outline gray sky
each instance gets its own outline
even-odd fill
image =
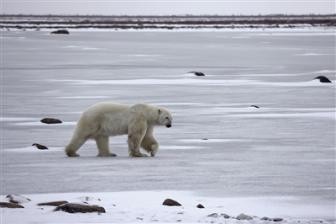
[[[122,1],[110,0],[1,0],[0,13],[41,14],[79,14],[127,15],[168,15],[173,14],[177,15],[182,14],[216,14],[220,15],[243,14],[272,14],[276,13],[297,14],[306,14],[310,13],[321,14],[331,14],[335,13],[335,0],[235,0],[219,0],[215,1],[197,0],[158,0],[154,1],[144,0],[126,0]]]

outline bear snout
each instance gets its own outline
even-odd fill
[[[169,128],[173,125],[170,124],[167,124],[166,127]]]

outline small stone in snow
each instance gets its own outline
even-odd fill
[[[201,72],[194,71],[190,71],[192,72],[188,72],[194,74],[196,76],[205,76],[205,74]]]
[[[272,221],[276,222],[280,222],[284,220],[281,218],[273,218]]]
[[[261,108],[259,106],[255,105],[250,105],[250,107],[259,108]]]
[[[34,146],[38,149],[42,150],[46,150],[49,148],[45,146],[37,143],[35,143],[31,145]]]
[[[49,124],[57,124],[62,123],[62,121],[58,119],[54,118],[44,118],[40,120],[42,123]]]
[[[206,208],[201,204],[199,204],[198,203],[197,208],[203,209],[201,208]]]
[[[272,219],[268,217],[262,217],[261,220],[266,221],[272,221]]]
[[[210,214],[206,217],[217,218],[219,217],[218,213],[213,213],[211,214]]]
[[[70,213],[91,213],[93,212],[104,213],[106,212],[104,208],[96,205],[87,205],[72,203],[67,203],[56,207],[54,210],[55,211],[62,211]]]
[[[236,219],[241,220],[251,220],[254,218],[250,216],[243,213],[242,213],[236,217]]]
[[[0,207],[3,208],[24,208],[23,206],[16,203],[6,202],[0,202]]]
[[[322,83],[331,83],[331,82],[327,77],[323,76],[318,76],[314,78],[317,79]]]
[[[230,217],[230,216],[224,213],[219,214],[226,219],[229,219]]]
[[[223,217],[225,219],[229,219],[230,217],[230,216],[224,213],[219,214],[217,213],[213,213],[209,215],[208,216],[208,217],[215,218]]]
[[[163,205],[168,206],[180,206],[182,205],[178,202],[172,199],[166,199],[165,201],[164,199]]]
[[[65,29],[59,29],[61,30],[52,31],[51,34],[69,34],[69,31]]]

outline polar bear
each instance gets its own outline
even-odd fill
[[[146,104],[136,104],[132,106],[107,102],[101,102],[90,107],[85,111],[82,114],[78,122],[71,140],[65,149],[66,155],[70,157],[75,157],[80,156],[75,152],[89,139],[95,139],[99,153],[98,156],[117,156],[109,151],[109,136],[114,136],[128,134],[128,143],[129,155],[132,157],[143,157],[148,155],[140,152],[140,146],[153,157],[154,157],[159,147],[158,143],[153,136],[153,128],[157,125],[163,125],[169,128],[172,126],[172,117],[170,113],[167,109]]]

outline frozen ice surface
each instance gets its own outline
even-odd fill
[[[33,122],[21,122],[13,123],[13,125],[24,126],[44,126],[48,125],[57,126],[61,126],[68,125],[72,126],[76,125],[76,122],[65,122],[53,124],[45,124],[39,121],[35,121]]]
[[[76,192],[154,191],[158,190],[192,191],[199,196],[209,196],[223,201],[228,198],[263,198],[252,202],[254,207],[262,206],[265,214],[281,214],[296,217],[311,217],[335,219],[335,78],[335,33],[330,31],[292,31],[274,33],[269,31],[249,32],[90,32],[78,31],[66,36],[50,35],[46,32],[1,32],[1,52],[3,56],[1,63],[1,156],[0,194],[30,194]],[[142,102],[165,106],[172,111],[174,119],[173,128],[156,127],[156,136],[161,145],[161,149],[155,158],[129,159],[125,135],[110,140],[111,150],[119,156],[115,158],[96,158],[97,151],[94,142],[89,142],[79,151],[81,158],[67,158],[62,150],[69,140],[80,111],[101,100],[130,104]],[[283,197],[289,209],[277,211],[273,204],[266,206],[266,202],[275,197]],[[67,122],[63,125],[40,125],[39,120],[46,116],[59,118]],[[327,75],[334,83],[324,84],[312,80],[319,75]],[[36,142],[51,148],[47,151],[34,150],[30,146]],[[190,71],[202,71],[206,77],[185,76]],[[313,52],[314,56],[298,57]],[[249,107],[258,104],[259,109]]]

